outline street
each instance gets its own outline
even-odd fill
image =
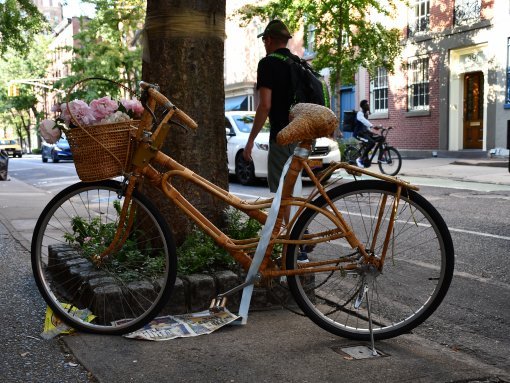
[[[439,309],[423,324],[413,331],[413,335],[444,349],[469,357],[485,366],[491,366],[510,375],[510,360],[507,353],[510,348],[510,267],[506,262],[510,247],[510,227],[508,218],[510,199],[510,185],[499,185],[495,188],[488,184],[459,183],[465,188],[446,187],[450,181],[443,179],[428,178],[427,186],[421,186],[420,191],[440,212],[448,225],[453,239],[456,254],[455,275],[448,294]],[[39,353],[35,353],[33,349],[50,347],[56,358],[61,353],[60,364],[67,377],[57,381],[89,381],[85,372],[75,365],[75,361],[61,349],[57,341],[32,340],[42,331],[43,319],[43,304],[30,277],[29,251],[15,243],[6,242],[7,235],[0,226],[2,252],[3,256],[0,265],[2,276],[2,323],[17,323],[22,331],[27,331],[26,325],[21,325],[26,317],[30,326],[30,339],[24,338],[25,343],[33,342],[26,347],[10,346],[1,353],[19,353],[8,360],[11,368],[20,368],[19,374],[4,375],[6,382],[39,381],[46,373],[23,380],[27,370],[26,361],[32,358],[32,363],[28,366],[40,369]],[[39,190],[45,197],[40,200],[45,201],[64,187],[78,181],[72,162],[42,163],[39,156],[26,156],[21,159],[12,159],[9,163],[9,175],[17,180],[32,186],[34,196]],[[270,195],[264,182],[247,188],[231,181],[230,191],[244,198],[265,197]],[[3,327],[2,338],[7,340],[8,345],[19,344],[24,335],[14,330],[14,334]],[[10,207],[7,189],[8,184],[4,183],[0,195],[0,207]],[[74,352],[81,353],[76,337],[63,337],[64,341],[72,346]],[[327,333],[318,331],[326,340],[331,338]],[[87,351],[80,355],[87,361]],[[24,311],[30,305],[36,309]],[[221,331],[214,339],[221,338]],[[147,381],[151,381],[150,375],[146,375]],[[387,344],[396,344],[391,339]],[[42,210],[44,202],[37,209]],[[115,343],[126,341],[119,339]],[[39,213],[33,212],[35,218]]]

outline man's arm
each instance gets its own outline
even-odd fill
[[[244,159],[247,161],[252,161],[251,155],[255,139],[258,134],[262,129],[266,120],[267,120],[271,106],[272,90],[268,88],[264,87],[259,87],[259,104],[257,108],[252,128],[246,145],[243,154]]]

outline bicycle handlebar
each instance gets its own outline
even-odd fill
[[[176,116],[180,121],[189,127],[195,129],[199,126],[191,117],[189,117],[186,113],[179,109],[166,97],[157,90],[157,86],[143,81],[141,81],[140,86],[142,89],[147,90],[150,96],[158,103],[162,105],[168,109],[173,109]]]

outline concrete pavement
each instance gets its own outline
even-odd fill
[[[510,382],[510,373],[482,363],[452,346],[435,344],[415,334],[411,334],[385,341],[377,342],[376,347],[386,356],[366,359],[351,358],[342,351],[351,346],[363,346],[367,344],[336,337],[320,329],[308,319],[283,310],[252,312],[247,325],[224,328],[210,335],[164,342],[133,341],[122,337],[99,336],[83,334],[62,337],[64,341],[77,359],[101,382],[191,382],[195,381],[216,382],[479,382]],[[430,158],[416,160],[404,159],[401,177],[422,184],[439,180],[449,187],[487,187],[492,190],[510,190],[510,173],[502,160],[496,167],[476,161],[460,164],[450,158]],[[52,195],[11,177],[11,181],[0,182],[0,221],[27,250],[23,255],[28,257],[32,232],[39,214]]]

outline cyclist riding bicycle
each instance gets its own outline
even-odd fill
[[[364,142],[365,142],[365,148],[361,156],[356,159],[356,165],[361,168],[365,168],[365,164],[369,164],[368,154],[373,148],[377,142],[384,140],[382,136],[375,134],[374,130],[378,130],[379,128],[374,126],[368,119],[369,110],[369,106],[368,101],[365,99],[360,102],[361,109],[357,112],[355,125],[354,130],[354,137]]]

